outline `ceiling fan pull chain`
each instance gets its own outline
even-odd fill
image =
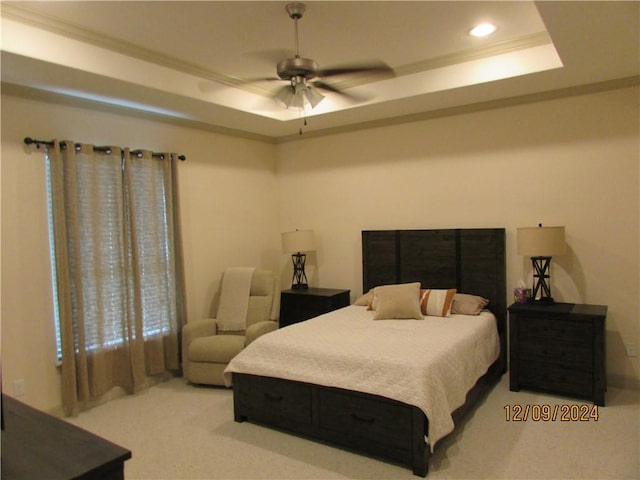
[[[308,126],[307,125],[306,109],[304,105],[304,103],[301,110],[299,110],[299,118],[302,117],[304,127]],[[299,135],[302,135],[303,133],[303,129],[301,126],[299,129]]]

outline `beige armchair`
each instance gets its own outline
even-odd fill
[[[269,271],[256,269],[251,279],[247,310],[246,329],[234,331],[221,331],[215,318],[202,319],[188,322],[183,328],[182,337],[183,374],[191,382],[197,384],[224,385],[223,372],[230,360],[254,340],[260,336],[278,328],[277,320],[279,312],[280,289],[278,277]],[[213,317],[218,315],[220,289],[214,299],[212,309]]]

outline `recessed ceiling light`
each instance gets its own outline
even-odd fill
[[[482,37],[487,36],[495,32],[497,28],[495,25],[488,23],[484,23],[476,26],[470,30],[469,35],[476,37]]]

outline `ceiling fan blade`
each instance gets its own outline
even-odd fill
[[[316,88],[326,90],[340,95],[347,98],[353,102],[361,102],[370,99],[363,95],[356,95],[350,92],[345,91],[325,82],[318,80],[316,80],[310,83]]]
[[[338,88],[332,85],[327,83],[320,80],[315,80],[311,82],[312,85],[317,88],[326,90],[331,92],[340,94],[344,94],[344,92]]]
[[[386,78],[391,78],[396,76],[394,70],[383,62],[373,62],[375,63],[360,64],[356,64],[349,66],[338,67],[322,69],[319,73],[323,77],[343,75],[352,75],[356,74],[361,75],[365,74],[366,75],[378,76]]]
[[[242,81],[247,83],[268,82],[274,81],[278,81],[282,82],[282,79],[281,79],[277,77],[256,77],[254,78],[243,78]]]

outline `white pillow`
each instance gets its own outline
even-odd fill
[[[416,283],[387,285],[374,288],[374,300],[372,304],[374,308],[374,320],[391,319],[415,319],[422,320],[423,316],[420,310],[420,282],[414,282]]]
[[[355,300],[354,305],[359,306],[364,306],[371,307],[371,306],[373,299],[373,293],[374,289],[370,289],[369,292],[359,297]]]
[[[456,293],[454,297],[451,312],[455,314],[478,315],[486,308],[490,301],[483,297],[469,294]]]

